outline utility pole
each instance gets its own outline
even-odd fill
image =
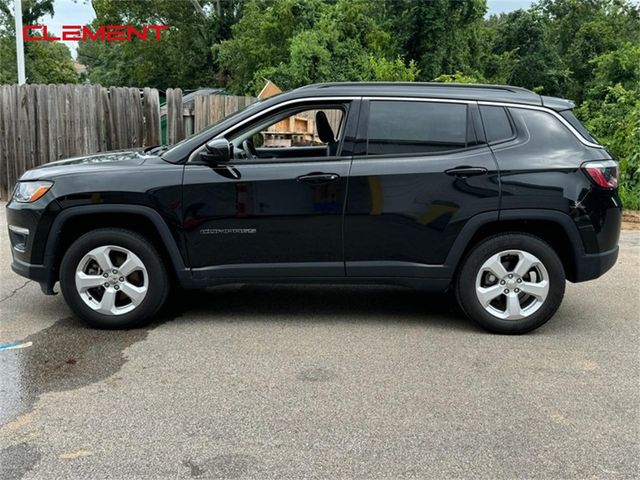
[[[15,10],[14,14],[15,20],[16,50],[17,64],[18,80],[18,84],[21,85],[26,83],[25,73],[24,52],[23,37],[22,32],[23,28],[22,19],[22,9],[21,0],[14,0],[15,4]]]

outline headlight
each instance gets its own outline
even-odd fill
[[[18,182],[13,194],[13,198],[16,202],[25,203],[33,203],[47,193],[53,184],[53,182],[47,181],[25,181],[23,182]]]

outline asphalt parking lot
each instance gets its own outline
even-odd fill
[[[11,273],[4,207],[0,203],[0,344],[16,341],[32,345],[21,349],[0,351],[0,479],[157,478],[503,478],[638,478],[640,470],[640,232],[623,231],[619,264],[601,280],[582,284],[569,284],[562,309],[547,325],[529,335],[512,337],[487,334],[462,317],[449,297],[433,296],[398,288],[346,287],[234,286],[174,295],[172,305],[149,328],[112,332],[89,330],[73,317],[60,296],[43,296],[37,285]]]

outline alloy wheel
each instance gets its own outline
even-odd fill
[[[528,317],[540,309],[547,298],[549,291],[549,275],[543,263],[534,255],[526,251],[513,249],[500,252],[487,259],[482,265],[476,277],[476,296],[483,308],[494,317],[504,320],[517,320]]]
[[[149,281],[146,267],[139,257],[129,250],[119,246],[108,245],[95,248],[84,255],[77,267],[75,275],[75,285],[79,295],[87,306],[100,313],[107,315],[121,315],[132,311],[142,303],[147,294]]]

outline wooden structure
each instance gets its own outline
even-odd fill
[[[17,180],[24,171],[49,162],[81,155],[104,151],[158,144],[160,139],[159,122],[159,97],[157,89],[119,88],[108,89],[95,85],[9,85],[0,87],[0,198],[6,198]]]
[[[105,151],[157,145],[161,143],[159,95],[157,88],[106,88],[96,85],[0,85],[0,199],[7,199],[18,178],[27,170],[52,161]],[[178,89],[168,89],[166,106],[168,143],[174,143],[199,130],[254,101],[252,97],[237,97],[216,95],[197,97],[194,108],[185,111],[182,104],[182,91]]]

